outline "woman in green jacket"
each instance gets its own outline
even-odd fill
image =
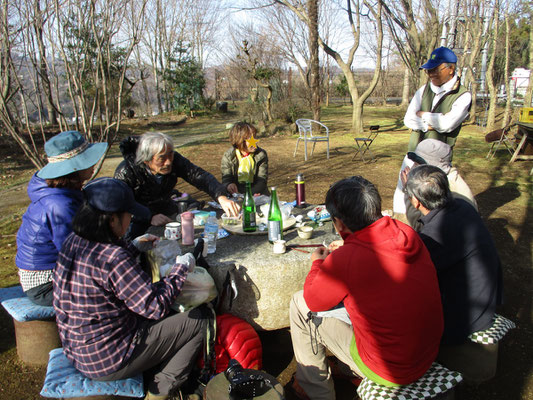
[[[232,147],[224,153],[221,164],[222,184],[225,185],[230,194],[237,193],[244,193],[246,182],[250,182],[252,187],[252,193],[269,195],[267,182],[268,174],[268,157],[265,150],[257,146],[257,140],[255,137],[257,133],[257,129],[252,125],[245,122],[237,122],[230,131],[229,136]]]

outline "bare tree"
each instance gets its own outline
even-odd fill
[[[407,67],[405,67],[404,72],[403,86],[402,93],[402,98],[400,106],[406,108],[407,108],[409,103],[409,99],[410,85],[409,86],[410,80],[410,69]]]
[[[241,48],[246,57],[245,69],[249,75],[256,83],[259,86],[266,89],[267,93],[265,101],[265,107],[268,121],[273,121],[272,108],[272,101],[273,89],[269,82],[275,72],[276,71],[260,64],[258,58],[252,54],[252,50],[249,46],[248,40],[244,40]]]
[[[193,57],[199,61],[201,66],[204,67],[211,53],[215,51],[220,41],[218,37],[220,34],[222,22],[228,20],[228,14],[221,5],[219,0],[196,0],[193,2],[189,1],[185,3],[189,4],[188,13],[186,21],[189,27],[186,32],[189,36],[188,41],[191,45]]]
[[[57,121],[58,108],[52,94],[52,89],[48,70],[47,53],[43,35],[45,19],[48,17],[45,13],[50,9],[45,1],[44,9],[42,8],[40,0],[33,0],[32,8],[27,11],[33,14],[28,16],[27,20],[32,22],[32,27],[34,31],[34,39],[35,39],[39,57],[35,62],[34,67],[38,75],[40,83],[46,101],[47,109],[47,120],[52,124],[57,124],[58,120]],[[35,58],[30,55],[31,59]],[[21,4],[29,4],[24,2]]]
[[[309,32],[310,67],[311,76],[310,84],[312,95],[312,105],[313,119],[319,121],[321,112],[320,107],[320,87],[319,64],[319,51],[318,40],[319,36],[318,29],[318,0],[307,0],[307,11],[309,18],[308,28]]]
[[[150,61],[152,69],[152,74],[155,84],[156,97],[158,106],[158,114],[171,109],[171,103],[163,76],[166,69],[171,68],[171,65],[182,45],[187,42],[187,16],[191,14],[190,8],[194,3],[181,0],[154,0],[147,4],[148,8],[146,14],[146,19],[145,24],[146,28],[142,38],[143,51],[147,52],[147,57]]]
[[[486,73],[486,79],[489,96],[489,103],[486,126],[486,130],[491,131],[493,130],[495,124],[497,100],[498,99],[497,92],[493,78],[494,68],[497,52],[497,47],[499,32],[499,9],[501,5],[496,1],[492,18],[493,20],[493,27],[489,41],[492,52]]]
[[[427,80],[426,76],[419,70],[419,66],[423,64],[437,44],[439,33],[439,19],[437,9],[431,0],[423,0],[416,4],[411,0],[398,0],[384,4],[384,12],[391,38],[395,44],[399,55],[405,65],[409,70],[414,82],[414,87],[417,88]]]
[[[506,126],[509,122],[511,117],[511,96],[510,81],[508,77],[510,76],[509,70],[510,58],[510,32],[509,15],[507,11],[505,14],[505,61],[504,72],[505,82],[506,98],[506,102],[504,114],[502,121],[502,128]]]
[[[524,104],[527,108],[532,106],[533,88],[533,30],[530,26],[529,35],[529,65],[530,73],[528,86],[526,94],[524,98]],[[530,0],[528,6],[528,10],[530,17],[530,22],[533,18],[533,7]]]
[[[362,3],[358,0],[346,0],[346,15],[352,36],[353,42],[349,50],[346,60],[343,59],[340,51],[333,49],[320,35],[318,40],[320,45],[324,51],[336,61],[346,78],[353,105],[352,120],[352,131],[360,134],[363,130],[362,112],[363,114],[363,104],[375,88],[379,78],[381,69],[383,32],[382,23],[382,1],[378,0],[377,4],[375,8],[365,1]],[[376,67],[368,88],[365,92],[359,94],[354,75],[351,69],[355,58],[355,53],[359,47],[361,30],[361,13],[372,15],[374,21],[377,46],[377,54]],[[288,0],[275,0],[275,2],[286,6],[292,10],[299,18],[307,24],[309,24],[309,16],[301,3],[297,2],[292,2]]]
[[[126,74],[129,66],[128,61],[135,47],[139,42],[144,12],[147,0],[118,0],[86,3],[82,1],[71,2],[69,7],[63,7],[59,0],[55,0],[55,9],[57,25],[58,44],[67,77],[68,89],[75,112],[75,122],[79,130],[83,131],[90,140],[113,141],[120,127],[123,97],[125,92]],[[100,120],[100,124],[94,125],[96,120]]]
[[[40,155],[31,130],[25,96],[26,91],[21,81],[20,66],[16,61],[15,47],[22,43],[22,28],[12,23],[13,18],[17,18],[14,10],[18,9],[18,5],[5,0],[1,4],[0,13],[0,122],[4,132],[10,135],[23,151],[26,157],[38,168],[44,167],[44,161]],[[24,138],[27,133],[30,143]]]
[[[488,23],[491,19],[485,16],[488,12],[485,0],[465,0],[463,7],[463,14],[466,21],[461,37],[459,39],[464,50],[464,57],[460,60],[461,64],[459,64],[457,69],[461,69],[461,65],[466,71],[466,75],[464,81],[465,86],[469,88],[472,94],[472,106],[470,112],[471,119],[475,118],[477,106],[476,98],[477,96],[477,82],[475,74],[476,70],[478,70],[481,50],[485,45],[487,39]]]

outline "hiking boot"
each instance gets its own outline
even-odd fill
[[[331,374],[334,379],[338,379],[347,380],[357,387],[358,387],[362,380],[362,378],[358,376],[352,371],[350,369],[347,365],[343,363],[334,356],[328,356],[327,359],[330,368]]]
[[[310,400],[309,396],[308,396],[304,390],[299,384],[295,376],[293,376],[291,380],[286,386],[285,390],[291,393],[292,395],[300,400]]]

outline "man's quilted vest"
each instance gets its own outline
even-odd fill
[[[434,107],[432,107],[433,101],[435,94],[430,87],[430,83],[428,82],[423,93],[422,98],[420,111],[427,111],[433,113],[441,113],[446,114],[451,110],[452,106],[459,96],[467,92],[467,89],[461,85],[458,79],[453,88],[440,99]],[[446,143],[453,147],[462,126],[461,122],[453,131],[444,133],[438,132],[434,130],[428,130],[427,132],[417,131],[413,131],[413,136],[409,144],[409,151],[414,151],[418,143],[423,140],[429,138],[437,139]]]
[[[432,105],[435,94],[431,89],[429,83],[427,84],[422,97],[421,107],[421,111],[428,111],[432,113],[441,113],[446,114],[451,110],[452,106],[458,97],[467,92],[466,88],[460,84],[459,79],[450,92],[446,93],[438,102],[432,109]],[[447,136],[453,137],[457,137],[461,128],[462,123],[456,128],[450,132],[446,133]]]

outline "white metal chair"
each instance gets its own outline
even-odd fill
[[[297,119],[296,123],[299,132],[299,136],[297,140],[295,151],[293,156],[297,156],[296,155],[300,139],[304,141],[305,157],[305,161],[307,161],[307,142],[313,142],[313,147],[311,151],[311,155],[313,155],[314,149],[317,142],[327,142],[327,157],[329,160],[329,128],[321,122],[315,120],[307,119]]]

